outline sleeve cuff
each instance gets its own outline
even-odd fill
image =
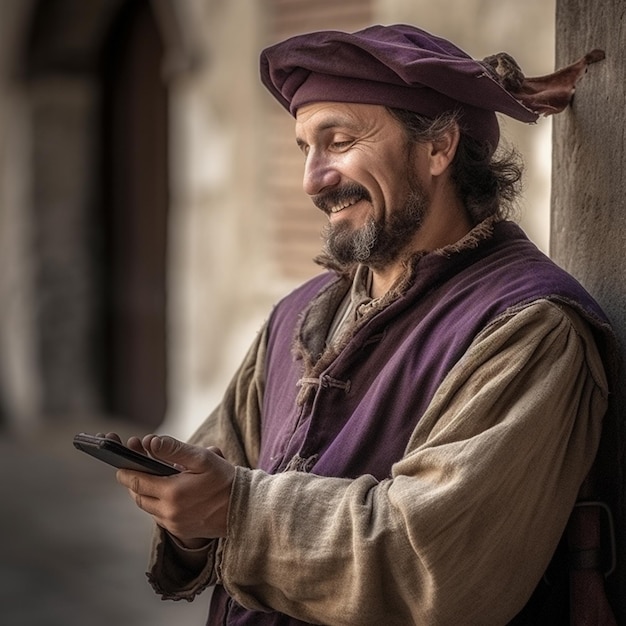
[[[191,601],[200,593],[217,582],[215,572],[215,557],[220,540],[208,540],[206,545],[193,549],[186,548],[164,529],[157,527],[154,535],[152,553],[147,578],[154,591],[164,599]]]

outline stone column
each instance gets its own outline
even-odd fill
[[[626,347],[626,275],[624,261],[626,245],[626,87],[624,80],[626,65],[624,54],[626,10],[623,0],[603,0],[591,3],[584,0],[558,0],[556,17],[557,67],[570,63],[594,48],[606,50],[606,60],[591,66],[579,83],[571,108],[554,118],[551,244],[551,257],[579,279],[601,304],[613,323],[622,344]],[[602,465],[608,468],[602,484],[605,498],[610,500],[619,523],[618,551],[622,564],[626,555],[623,533],[623,482],[619,476],[624,457],[624,384],[618,384],[616,410],[606,424],[605,440],[600,455]],[[620,608],[622,620],[626,614],[626,583],[622,566],[608,581],[611,592]]]

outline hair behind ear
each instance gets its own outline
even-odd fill
[[[388,108],[389,112],[402,124],[409,140],[417,143],[428,142],[435,142],[453,128],[460,129],[458,142],[451,164],[452,181],[456,184],[461,199],[475,224],[489,217],[494,216],[502,219],[511,214],[516,199],[520,192],[523,167],[519,153],[515,150],[499,151],[494,155],[491,144],[477,140],[464,133],[459,114],[453,111],[431,119],[407,110]]]

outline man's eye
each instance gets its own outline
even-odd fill
[[[340,150],[348,148],[353,143],[350,139],[345,141],[340,141],[332,142],[331,144],[331,148],[333,149]]]

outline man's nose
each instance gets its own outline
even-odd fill
[[[305,162],[303,181],[303,190],[310,196],[317,195],[328,188],[336,186],[340,182],[341,176],[339,172],[333,165],[332,161],[320,154],[313,153],[309,153]]]

